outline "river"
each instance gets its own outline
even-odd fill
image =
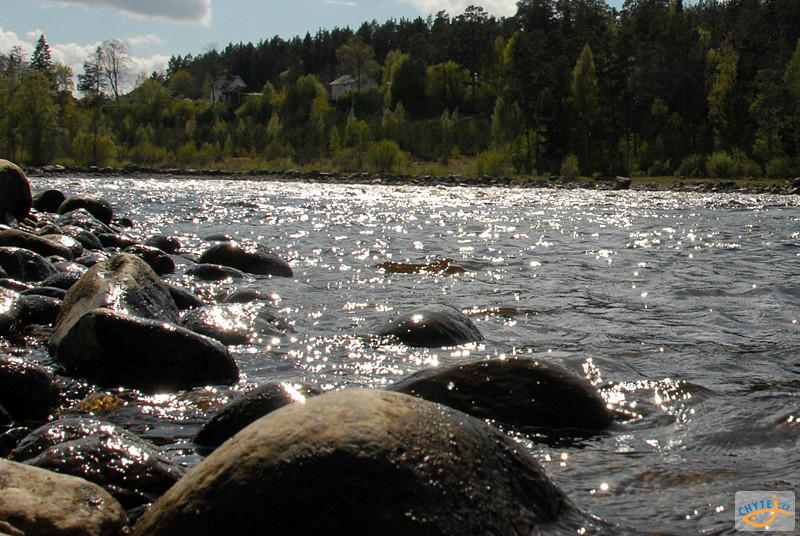
[[[382,387],[419,368],[497,356],[529,356],[560,363],[586,376],[617,410],[628,415],[607,432],[590,438],[558,441],[522,431],[510,432],[532,453],[581,509],[602,519],[634,531],[661,531],[673,534],[734,534],[734,494],[741,490],[797,490],[800,479],[800,451],[794,443],[800,432],[800,207],[796,197],[736,194],[315,184],[272,181],[103,178],[30,178],[35,191],[54,186],[67,193],[99,193],[136,224],[129,233],[143,240],[156,232],[177,236],[188,254],[200,254],[209,244],[202,238],[220,233],[265,244],[290,262],[295,278],[254,277],[219,283],[202,282],[184,275],[191,262],[177,257],[178,270],[165,279],[191,289],[210,302],[239,287],[268,291],[296,334],[231,349],[243,373],[239,389],[270,380],[305,379],[328,389],[356,386]],[[151,396],[118,390],[96,397],[95,413],[154,441],[188,466],[200,461],[191,440],[207,415],[236,393],[227,387]],[[393,315],[429,303],[448,303],[468,313],[486,338],[480,343],[447,350],[410,349],[401,345],[371,346],[356,336]],[[378,267],[384,262],[434,264],[445,259],[464,270],[445,272],[390,273]],[[41,345],[26,350],[34,360],[52,365]]]

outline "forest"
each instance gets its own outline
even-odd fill
[[[0,52],[0,156],[24,165],[39,166],[48,164],[243,169],[306,169],[434,174],[454,171],[469,176],[661,176],[782,179],[800,176],[800,2],[793,0],[627,0],[621,9],[612,8],[602,0],[519,0],[515,16],[498,19],[476,5],[455,16],[444,12],[424,18],[364,22],[359,28],[324,29],[288,40],[277,36],[254,43],[240,43],[172,57],[165,72],[130,74],[126,44],[111,38],[85,60],[82,73],[53,62],[44,34],[29,58],[18,49]],[[236,102],[217,102],[218,81],[238,75],[247,87]],[[330,82],[348,74],[357,86],[333,99]]]

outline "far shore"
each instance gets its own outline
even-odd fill
[[[189,179],[287,181],[370,185],[378,184],[397,185],[436,186],[576,189],[656,191],[800,195],[800,178],[791,180],[767,179],[735,179],[728,180],[676,177],[636,177],[578,178],[570,181],[557,176],[505,177],[473,177],[457,174],[441,175],[416,175],[392,173],[381,174],[369,172],[344,173],[335,171],[250,169],[244,170],[169,168],[155,168],[133,165],[123,167],[69,166],[52,165],[48,166],[23,168],[28,177],[122,177],[168,179]]]

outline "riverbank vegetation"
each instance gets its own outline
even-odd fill
[[[427,18],[366,22],[357,29],[336,28],[286,40],[278,36],[256,43],[241,43],[171,58],[166,72],[139,76],[131,91],[124,92],[128,62],[124,43],[109,40],[87,59],[75,88],[69,67],[52,63],[44,35],[29,59],[15,49],[0,55],[0,155],[21,164],[122,165],[129,163],[152,167],[303,169],[495,176],[558,175],[564,177],[642,176],[785,179],[800,175],[800,4],[795,0],[702,0],[690,5],[680,0],[628,0],[620,11],[609,7],[603,0],[520,0],[515,16],[497,19],[475,5],[456,17],[443,12]],[[348,74],[357,86],[333,99],[330,82]],[[223,95],[218,81],[240,76],[248,89]]]

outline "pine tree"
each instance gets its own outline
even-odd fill
[[[50,48],[43,33],[38,41],[31,59],[30,68],[49,76],[53,69],[53,65],[52,61]]]

